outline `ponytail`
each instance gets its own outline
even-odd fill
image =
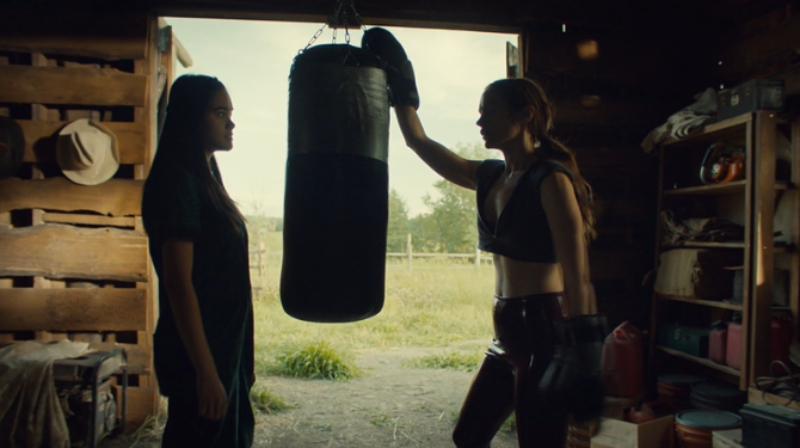
[[[583,220],[584,230],[584,237],[587,243],[596,237],[597,234],[595,226],[595,222],[592,210],[593,198],[593,190],[589,183],[584,179],[579,170],[574,152],[550,135],[545,135],[541,138],[545,141],[537,150],[540,156],[546,159],[557,161],[569,169],[573,176],[573,186],[581,215]]]

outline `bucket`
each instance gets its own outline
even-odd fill
[[[691,384],[707,381],[705,377],[697,375],[683,374],[663,374],[658,376],[657,389],[660,399],[675,412],[690,408],[690,404]]]
[[[675,429],[679,448],[713,448],[713,431],[720,430],[738,428],[742,426],[742,419],[736,414],[724,411],[708,410],[688,410],[679,412],[675,416]]]
[[[725,383],[714,381],[707,381],[705,382],[695,383],[691,386],[690,403],[695,407],[701,409],[727,411],[737,413],[747,400],[747,393],[738,389],[736,386]]]

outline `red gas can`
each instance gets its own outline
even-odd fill
[[[604,343],[601,365],[605,390],[606,395],[612,396],[633,398],[638,396],[642,391],[643,383],[643,364],[641,332],[626,320],[607,336]]]
[[[720,321],[715,321],[713,327],[709,335],[709,359],[719,364],[726,364],[727,331],[727,323]]]
[[[789,350],[792,340],[792,326],[790,322],[785,319],[777,318],[772,318],[771,323],[771,360],[779,360],[784,362],[788,366],[791,362],[789,356]]]
[[[741,369],[742,359],[742,330],[741,317],[737,317],[739,318],[728,324],[727,335],[726,353],[725,360],[726,364],[732,368],[739,370]]]

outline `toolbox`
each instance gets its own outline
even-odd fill
[[[659,345],[694,356],[704,358],[708,357],[710,329],[706,328],[672,324],[663,324],[658,326],[657,331],[657,340]]]
[[[774,79],[755,79],[732,88],[723,90],[718,93],[717,119],[720,120],[759,110],[780,110],[784,108],[785,94],[784,80]]]
[[[795,448],[800,446],[800,411],[781,405],[765,405],[748,403],[738,412],[743,419],[742,432],[742,445],[749,448]]]

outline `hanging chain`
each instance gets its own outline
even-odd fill
[[[322,34],[326,27],[332,28],[332,43],[336,43],[339,22],[343,22],[345,33],[345,44],[350,45],[350,39],[348,14],[352,14],[356,23],[364,32],[366,28],[362,22],[360,16],[355,8],[354,0],[337,0],[336,6],[334,11],[328,18],[324,24],[317,30],[304,48],[298,51],[298,55],[302,53],[310,47]]]

